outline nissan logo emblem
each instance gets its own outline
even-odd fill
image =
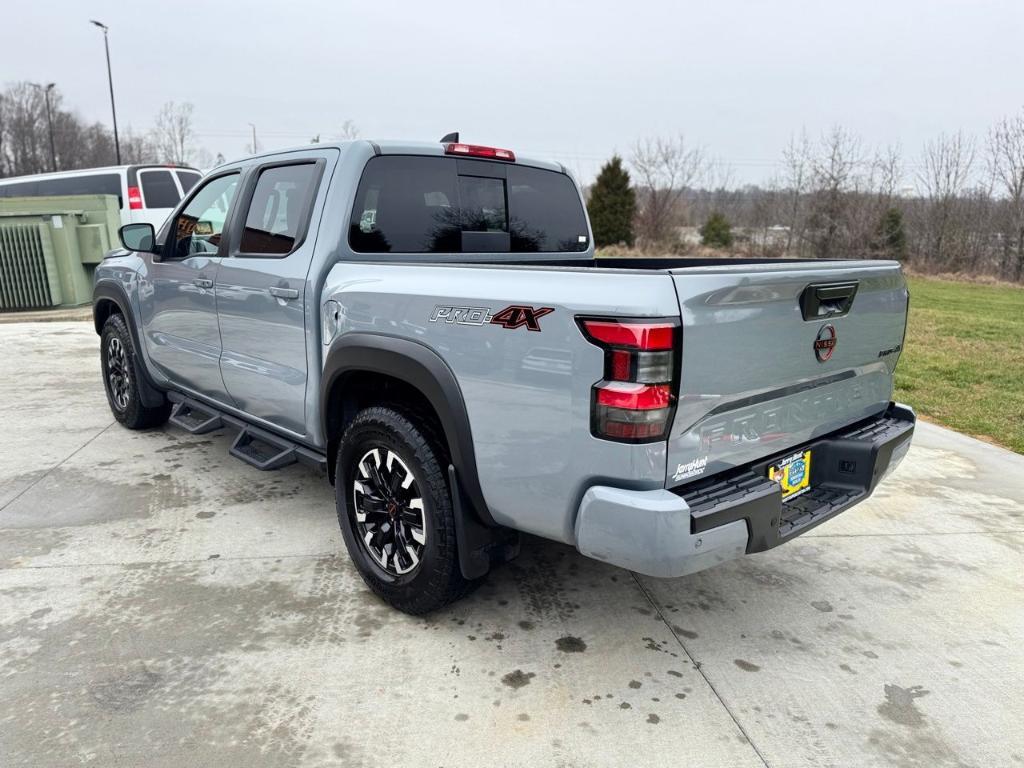
[[[826,324],[819,329],[813,346],[816,357],[819,362],[823,363],[827,361],[832,357],[837,341],[837,336],[835,328],[832,324]]]

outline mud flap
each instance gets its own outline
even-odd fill
[[[448,467],[449,484],[451,491],[460,569],[464,578],[471,581],[480,578],[488,573],[492,566],[513,559],[519,554],[520,541],[518,532],[499,527],[490,527],[483,525],[473,513],[471,506],[460,486],[454,465]]]

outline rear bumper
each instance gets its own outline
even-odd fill
[[[575,532],[578,550],[588,556],[654,577],[675,577],[702,570],[745,553],[759,552],[775,547],[829,519],[868,497],[880,481],[902,461],[910,445],[916,418],[911,408],[892,402],[886,411],[879,415],[764,460],[681,488],[650,491],[633,491],[601,486],[592,487],[584,494],[576,520]],[[812,450],[811,490],[783,503],[779,486],[767,478],[767,467],[782,457],[807,449]]]

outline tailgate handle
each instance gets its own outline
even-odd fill
[[[800,303],[803,319],[808,321],[841,316],[847,314],[852,306],[855,295],[857,291],[858,283],[854,282],[819,284],[811,284],[805,288],[800,297]]]

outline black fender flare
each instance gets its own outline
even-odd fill
[[[101,335],[105,319],[98,311],[102,301],[109,301],[117,306],[125,320],[136,352],[134,356],[136,379],[140,384],[139,390],[142,402],[146,407],[161,407],[166,401],[163,390],[155,385],[145,365],[140,338],[131,303],[126,291],[120,284],[112,281],[101,281],[94,286],[93,295],[93,320],[96,333]]]
[[[490,527],[496,526],[484,499],[478,476],[470,422],[460,387],[452,370],[438,354],[422,343],[385,334],[364,332],[348,332],[334,341],[327,355],[321,380],[320,404],[322,434],[327,441],[329,410],[335,385],[348,373],[365,372],[384,374],[405,382],[419,390],[433,407],[445,432],[452,461],[458,480],[458,489],[453,488],[453,493],[460,492],[479,521]]]

